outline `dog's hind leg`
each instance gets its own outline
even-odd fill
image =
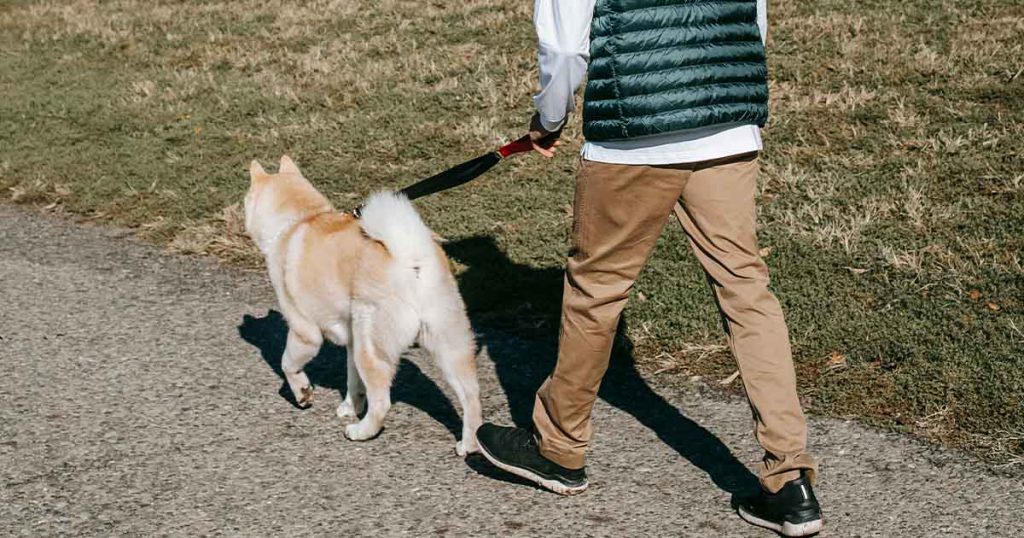
[[[390,391],[391,384],[397,369],[397,357],[389,357],[387,349],[383,349],[374,338],[374,308],[364,306],[361,313],[354,312],[352,326],[352,344],[349,350],[354,361],[355,368],[366,390],[367,410],[363,418],[357,423],[345,426],[345,434],[348,439],[356,441],[367,440],[376,436],[382,428],[384,419],[391,406]]]
[[[456,445],[456,452],[460,457],[479,451],[476,439],[476,431],[482,423],[482,417],[476,366],[476,347],[469,321],[459,303],[460,308],[448,309],[442,312],[435,311],[425,323],[424,328],[420,335],[420,343],[435,359],[448,383],[456,393],[463,412],[462,438]]]
[[[313,390],[307,375],[303,370],[307,363],[315,357],[322,344],[322,335],[316,331],[309,331],[299,332],[293,329],[288,333],[286,346],[281,365],[287,383],[295,398],[297,404],[301,407],[306,408],[312,404],[313,396]]]

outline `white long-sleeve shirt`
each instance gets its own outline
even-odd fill
[[[539,46],[538,54],[541,91],[533,97],[541,123],[547,130],[554,131],[563,124],[569,113],[575,110],[575,93],[585,77],[589,60],[590,32],[595,0],[535,0],[534,20]],[[587,141],[580,152],[586,160],[624,164],[669,164],[704,161],[760,150],[762,146],[759,128],[753,124],[729,124],[692,129],[666,134],[619,141],[603,142]],[[767,0],[757,0],[757,21],[763,41],[767,33]]]

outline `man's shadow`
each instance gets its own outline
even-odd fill
[[[446,428],[456,437],[461,436],[461,417],[437,384],[422,372],[418,366],[406,359],[401,359],[391,392],[393,401],[407,403],[423,411]],[[288,332],[287,325],[281,313],[271,309],[266,316],[260,318],[244,315],[242,323],[238,328],[241,338],[258,349],[263,359],[282,381],[279,394],[294,406],[298,405],[285,380],[281,364]],[[344,397],[347,377],[346,350],[326,341],[319,353],[304,369],[313,386],[336,390]]]
[[[497,377],[508,399],[513,422],[520,427],[532,427],[532,413],[536,391],[553,369],[556,357],[563,279],[562,268],[537,268],[512,262],[488,236],[475,236],[447,243],[445,249],[450,257],[467,267],[458,277],[460,288],[476,330],[495,365]],[[610,365],[599,392],[599,397],[611,405],[628,413],[655,433],[659,439],[708,475],[717,486],[736,497],[758,489],[757,479],[714,434],[685,416],[650,387],[636,369],[632,346],[624,317],[620,322]],[[494,472],[477,465],[477,469],[494,477]]]

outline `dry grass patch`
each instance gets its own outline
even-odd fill
[[[184,227],[167,243],[170,251],[185,254],[195,254],[212,256],[232,264],[252,268],[262,268],[262,256],[244,229],[245,219],[240,205],[236,203],[225,208],[217,217],[201,223],[194,223]]]

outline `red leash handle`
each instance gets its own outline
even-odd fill
[[[497,152],[502,158],[506,158],[512,155],[519,153],[531,151],[533,148],[529,135],[524,135],[524,136],[499,148]]]

